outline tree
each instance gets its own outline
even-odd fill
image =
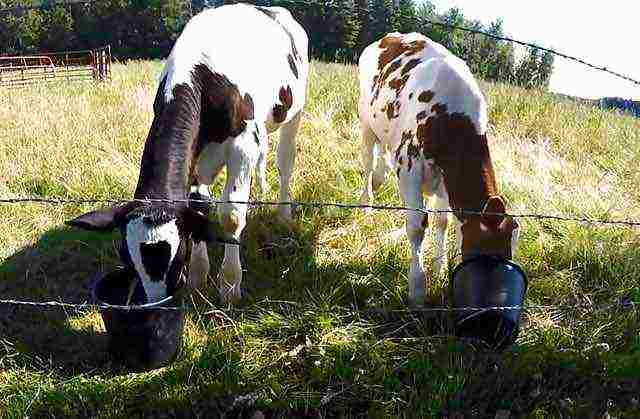
[[[549,51],[545,51],[542,56],[539,66],[539,87],[546,89],[548,89],[550,80],[553,70],[555,58],[553,54]]]
[[[73,18],[67,9],[57,5],[44,14],[42,21],[42,33],[47,35],[41,37],[40,48],[46,51],[64,50],[66,45],[73,44],[74,39],[73,26]]]
[[[369,24],[370,32],[370,38],[371,42],[382,38],[388,33],[392,31],[392,17],[393,5],[392,0],[372,0],[369,4],[370,14],[370,20]]]
[[[414,32],[414,31],[418,30],[418,25],[415,7],[413,0],[399,0],[398,6],[394,8],[391,20],[392,20],[391,25],[393,30],[404,33]]]

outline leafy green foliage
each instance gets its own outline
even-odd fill
[[[461,9],[453,8],[441,14],[436,13],[435,6],[428,1],[418,3],[413,0],[334,0],[329,5],[321,0],[251,0],[247,2],[262,6],[280,6],[289,9],[310,35],[310,51],[313,57],[326,61],[355,62],[363,48],[390,32],[420,32],[443,45],[466,61],[476,76],[487,80],[509,82],[526,88],[547,87],[553,67],[553,55],[532,48],[521,62],[515,63],[513,46],[507,42],[427,23],[426,20],[483,30],[497,36],[504,35],[500,18],[486,27],[480,22],[467,20]],[[52,5],[45,2],[40,9],[0,14],[0,53],[10,54],[42,51],[87,49],[110,44],[117,58],[159,58],[167,55],[189,17],[205,8],[240,2],[236,0],[102,0],[89,4]],[[0,8],[18,7],[18,0],[0,0]]]

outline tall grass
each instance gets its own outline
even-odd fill
[[[270,209],[254,209],[244,236],[245,298],[237,309],[226,312],[211,311],[216,294],[212,280],[194,295],[187,320],[184,351],[178,361],[163,369],[137,374],[117,369],[109,360],[99,313],[0,306],[0,417],[138,417],[250,415],[257,410],[276,417],[436,417],[443,414],[488,417],[504,409],[519,417],[552,417],[639,416],[640,339],[637,308],[588,311],[583,305],[623,301],[640,303],[638,234],[633,229],[522,219],[523,235],[516,258],[530,277],[526,304],[557,304],[582,307],[526,312],[519,341],[503,355],[484,353],[450,339],[450,322],[446,315],[393,312],[404,307],[408,258],[407,240],[394,232],[403,226],[403,214],[378,211],[366,216],[359,211],[329,209],[299,209],[291,226],[276,222]],[[0,96],[0,197],[35,196],[62,198],[126,198],[132,195],[161,63],[133,62],[114,66],[114,81],[100,86],[73,84],[11,90]],[[585,106],[559,101],[543,92],[517,89],[506,85],[482,84],[490,105],[491,149],[500,183],[513,212],[557,213],[609,218],[640,218],[639,173],[640,121]],[[61,227],[64,220],[91,208],[89,205],[0,205],[0,298],[81,302],[88,298],[87,281],[98,270],[111,269],[117,262],[113,245],[119,235],[78,232]],[[355,67],[313,63],[308,98],[299,138],[293,197],[298,200],[356,202],[360,190],[359,133],[356,111],[357,91]],[[429,273],[429,303],[440,306],[447,303],[447,280]],[[376,194],[376,202],[391,204],[400,202],[392,178]],[[276,199],[277,179],[271,148],[268,178],[272,199]],[[221,248],[210,248],[213,276],[221,262]],[[426,260],[434,255],[427,239]],[[220,193],[222,179],[213,189]]]

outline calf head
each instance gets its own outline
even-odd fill
[[[94,231],[111,231],[119,228],[123,238],[120,248],[120,259],[125,266],[135,270],[140,278],[149,302],[156,302],[170,295],[183,285],[184,279],[183,272],[191,239],[195,243],[217,241],[238,244],[231,239],[224,239],[219,226],[209,220],[206,215],[185,205],[159,204],[149,204],[133,201],[127,203],[87,213],[67,222],[67,225]]]
[[[462,248],[461,250],[463,259],[480,254],[494,256],[511,259],[517,243],[519,232],[519,225],[513,217],[504,215],[505,211],[505,203],[502,197],[498,196],[491,196],[487,201],[481,215],[473,215],[466,217],[461,227],[462,237]]]

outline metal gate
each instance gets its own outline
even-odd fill
[[[111,80],[111,56],[110,45],[101,48],[89,50],[48,53],[44,53],[37,55],[13,56],[0,56],[0,87],[19,87],[37,84],[64,81],[74,81],[93,80],[97,82]]]

